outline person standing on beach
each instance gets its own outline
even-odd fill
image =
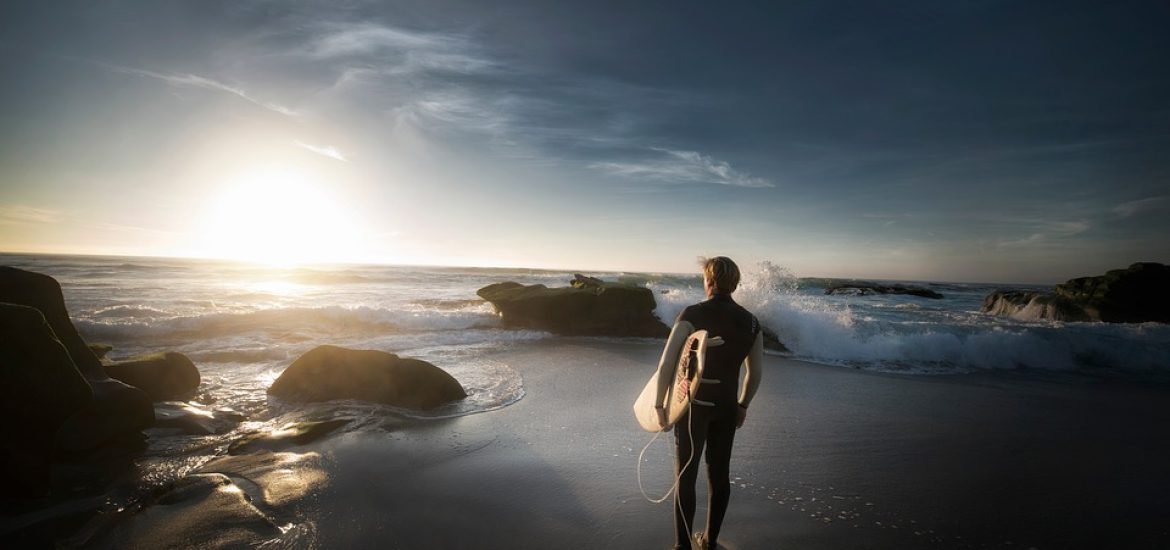
[[[715,548],[730,497],[730,460],[735,431],[745,423],[748,408],[760,384],[763,352],[762,331],[757,318],[730,297],[740,281],[740,270],[730,258],[720,256],[703,260],[704,288],[708,299],[686,308],[675,322],[659,365],[659,383],[656,403],[663,404],[672,377],[660,375],[672,367],[689,335],[697,330],[707,330],[711,338],[722,338],[722,344],[709,345],[701,383],[688,411],[676,424],[675,437],[676,454],[675,472],[679,479],[674,508],[677,550],[691,548],[691,532],[696,506],[695,486],[699,459],[705,448],[709,485],[709,500],[706,532],[694,535],[696,546],[703,550]],[[666,415],[660,404],[657,409],[659,425],[666,426]],[[740,365],[746,366],[743,388],[739,388]]]

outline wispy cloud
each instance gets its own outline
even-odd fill
[[[1154,211],[1170,204],[1170,196],[1163,195],[1140,199],[1123,203],[1116,206],[1112,209],[1113,213],[1123,218],[1128,218],[1143,212]]]
[[[684,183],[706,183],[753,188],[776,187],[769,180],[736,170],[728,163],[698,152],[660,148],[653,148],[659,155],[655,158],[650,158],[636,162],[599,162],[591,164],[592,168],[625,177]]]
[[[348,162],[348,159],[344,156],[340,150],[332,146],[319,146],[313,145],[299,141],[295,141],[296,145],[311,152],[343,162]]]
[[[1092,225],[1084,221],[1061,221],[1059,222],[1048,222],[1040,224],[1039,230],[1023,238],[1002,241],[998,243],[998,247],[1009,248],[1020,248],[1045,244],[1075,236],[1090,230]]]
[[[390,27],[366,22],[354,23],[327,23],[320,26],[315,37],[308,46],[307,51],[312,58],[335,60],[349,58],[371,58],[377,61],[380,68],[388,72],[397,73],[421,70],[443,71],[461,73],[475,73],[495,67],[495,63],[479,53],[475,44],[460,35],[422,32]]]
[[[241,88],[229,85],[215,80],[192,74],[169,74],[140,69],[125,67],[113,67],[118,71],[126,73],[158,79],[174,86],[196,88],[227,93],[234,95],[251,103],[271,111],[288,116],[297,116],[296,112],[288,108],[275,103],[260,100],[252,96]]]
[[[10,225],[25,224],[49,224],[56,223],[61,220],[61,211],[38,208],[17,204],[7,204],[5,205],[0,205],[0,224]]]

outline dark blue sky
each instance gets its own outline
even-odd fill
[[[197,2],[8,3],[0,24],[0,124],[0,250],[250,256],[249,247],[283,251],[270,259],[333,259],[689,272],[697,255],[726,254],[749,262],[768,260],[805,275],[1048,283],[1143,261],[1170,262],[1170,4],[1163,2],[786,2],[725,5],[706,2]],[[320,208],[317,240],[292,225],[310,215],[308,202]],[[314,200],[265,199],[280,194],[302,194]],[[256,202],[246,209],[223,205],[231,200]]]

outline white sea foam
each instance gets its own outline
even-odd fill
[[[975,370],[1018,369],[1063,370],[1102,369],[1131,372],[1170,370],[1170,327],[1155,324],[1135,325],[1113,325],[1101,323],[1020,323],[965,311],[940,311],[928,317],[919,303],[894,304],[884,317],[877,313],[858,314],[857,307],[867,307],[867,311],[876,312],[883,308],[866,306],[867,298],[825,296],[815,289],[802,289],[789,271],[765,263],[754,270],[746,271],[737,299],[756,314],[764,325],[772,328],[797,357],[820,362],[907,373],[951,373]]]

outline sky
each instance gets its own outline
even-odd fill
[[[986,282],[1052,283],[1145,261],[1170,262],[1170,6],[1165,2],[835,1],[739,2],[353,1],[100,1],[5,2],[0,17],[0,251],[130,255],[223,257],[269,262],[339,261],[693,273],[698,256],[728,255],[743,265],[767,261],[803,276]]]

